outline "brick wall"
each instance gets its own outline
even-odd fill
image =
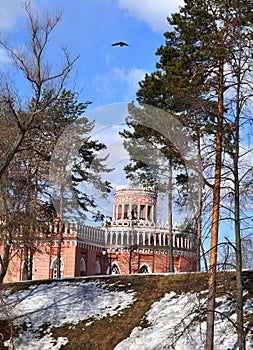
[[[117,260],[112,260],[112,265],[115,264],[120,268],[120,274],[127,274],[131,273],[134,274],[139,273],[140,268],[145,264],[148,268],[148,272],[159,273],[165,273],[169,271],[169,263],[168,254],[159,252],[152,253],[154,252],[152,250],[148,251],[135,251],[131,252],[128,250],[122,250],[119,255]],[[195,268],[195,262],[192,258],[188,257],[183,257],[175,256],[174,259],[175,271],[182,272],[193,271]]]

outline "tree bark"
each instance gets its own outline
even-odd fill
[[[222,161],[222,146],[223,136],[224,92],[224,60],[221,59],[219,63],[219,74],[218,103],[218,113],[217,128],[215,148],[215,174],[213,192],[212,224],[211,236],[210,259],[210,266],[208,274],[208,287],[209,291],[208,295],[207,312],[207,321],[206,344],[206,350],[214,350],[214,324],[215,306],[217,262],[218,242],[219,224],[220,202],[221,175]]]
[[[4,248],[3,257],[0,256],[0,283],[3,283],[4,278],[7,272],[8,267],[9,265],[9,261],[11,246],[10,244],[5,244],[3,250]]]
[[[168,185],[168,218],[169,238],[169,272],[174,272],[174,266],[173,247],[173,234],[172,230],[173,226],[173,216],[172,209],[173,211],[172,201],[173,203],[172,193],[173,187],[172,189],[173,183],[173,173],[171,159],[169,162],[169,166]]]
[[[203,180],[202,182],[203,175],[200,173],[198,176],[198,199],[197,226],[197,263],[196,270],[199,271],[201,270],[200,257],[201,240],[202,224],[202,186]],[[201,151],[200,136],[199,136],[197,141],[198,143],[198,158],[201,163]],[[201,165],[199,163],[199,169],[201,169]]]
[[[242,255],[241,242],[240,207],[240,195],[239,172],[239,166],[240,140],[240,115],[241,111],[240,104],[240,91],[241,87],[240,82],[240,72],[237,77],[236,109],[235,130],[235,149],[233,161],[234,181],[235,191],[234,195],[235,225],[236,256],[236,282],[237,288],[236,293],[237,315],[237,332],[238,344],[239,350],[246,350],[245,338],[245,334],[243,322],[243,293],[242,270]]]
[[[0,257],[0,283],[3,283],[4,278],[7,272],[9,264],[11,251],[11,241],[12,235],[10,231],[10,228],[8,228],[8,207],[6,199],[3,192],[1,190],[1,196],[3,200],[4,214],[2,228],[3,233],[2,237],[3,247],[3,253]]]
[[[62,184],[60,191],[60,196],[59,211],[58,216],[59,220],[58,224],[58,238],[57,257],[57,278],[61,278],[61,252],[63,237],[63,221],[62,223],[63,217],[63,201],[64,191],[64,187]]]

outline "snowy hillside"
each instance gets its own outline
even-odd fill
[[[72,280],[50,281],[29,286],[20,284],[18,290],[16,285],[13,292],[9,289],[2,291],[1,310],[6,310],[0,314],[0,319],[13,317],[15,326],[20,325],[18,333],[4,343],[6,349],[28,350],[71,349],[99,350],[104,348],[108,350],[152,350],[173,349],[204,350],[206,290],[197,290],[196,286],[189,284],[191,277],[182,274],[178,276],[157,276],[153,275],[127,276]],[[236,322],[235,307],[232,290],[224,293],[224,285],[217,300],[217,313],[215,325],[215,350],[236,350],[236,334],[232,322]],[[245,299],[244,312],[246,321],[249,326],[247,337],[247,350],[253,349],[253,335],[250,328],[253,318],[253,299],[248,288],[245,292]],[[100,345],[90,345],[92,341],[90,333],[99,338]],[[143,308],[140,319],[136,321],[133,317]],[[96,331],[87,333],[91,325],[96,325]],[[154,295],[157,288],[157,300],[148,297]],[[110,331],[106,330],[110,325],[113,338],[110,340]],[[125,327],[128,333],[122,338],[122,333]],[[177,292],[177,284],[182,289],[182,293]],[[102,336],[104,327],[106,336]]]

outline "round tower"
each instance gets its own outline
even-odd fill
[[[143,273],[147,272],[158,273],[164,273],[172,270],[170,259],[172,253],[175,270],[181,272],[196,270],[196,235],[191,232],[185,232],[174,229],[170,233],[170,230],[156,221],[156,214],[157,194],[152,188],[142,187],[117,186],[114,198],[113,214],[112,218],[106,218],[104,225],[104,233],[105,245],[104,254],[108,261],[109,266],[108,273],[122,274]],[[172,249],[170,246],[172,241]]]
[[[134,188],[126,186],[116,186],[116,192],[114,196],[113,219],[113,225],[124,224],[128,225],[130,221],[134,221],[136,225],[140,224],[142,227],[146,222],[149,226],[155,223],[156,219],[156,207],[157,195],[155,191],[150,188],[142,187]]]

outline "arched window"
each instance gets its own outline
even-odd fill
[[[86,264],[84,258],[81,258],[80,263],[80,276],[85,276],[86,274]]]
[[[96,264],[96,274],[100,274],[101,272],[101,267],[99,261],[97,261]]]
[[[51,266],[52,272],[52,276],[53,278],[57,278],[58,263],[57,262],[58,259],[56,257],[52,262]],[[60,278],[62,278],[63,277],[64,265],[63,261],[60,258]]]
[[[120,271],[118,265],[115,263],[113,263],[111,269],[111,273],[112,275],[116,275],[120,274]]]
[[[149,273],[149,268],[147,264],[143,264],[140,268],[138,272],[138,273],[142,274]]]

